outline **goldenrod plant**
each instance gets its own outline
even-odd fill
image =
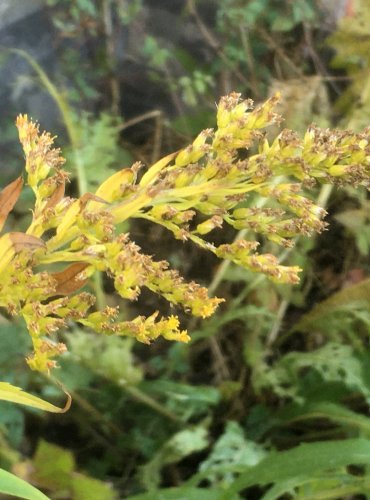
[[[224,299],[208,297],[207,289],[194,282],[185,282],[176,270],[170,268],[169,263],[144,254],[127,233],[120,235],[116,226],[131,218],[142,218],[165,227],[179,240],[190,240],[200,248],[255,272],[262,273],[275,282],[294,284],[298,282],[300,269],[296,266],[281,265],[273,254],[258,253],[258,238],[263,237],[283,247],[290,247],[298,235],[308,236],[325,228],[324,211],[304,194],[304,189],[312,187],[316,182],[343,185],[370,185],[370,130],[359,133],[310,127],[302,139],[290,130],[284,130],[272,141],[266,138],[264,128],[281,120],[273,111],[278,99],[277,94],[253,110],[253,101],[241,99],[239,94],[233,93],[221,99],[218,106],[216,129],[203,130],[187,148],[167,156],[146,169],[139,163],[115,173],[101,184],[95,193],[85,193],[79,199],[64,195],[68,177],[59,149],[53,148],[54,138],[48,133],[39,131],[39,126],[25,115],[18,117],[16,123],[25,158],[25,180],[35,197],[32,220],[26,232],[5,232],[0,239],[0,304],[11,316],[23,316],[33,343],[33,352],[26,358],[29,368],[49,374],[56,365],[56,358],[67,350],[64,344],[54,340],[56,332],[73,321],[102,334],[133,337],[142,343],[149,343],[161,336],[168,340],[187,342],[190,334],[181,329],[177,315],[163,317],[157,310],[131,320],[120,320],[118,308],[107,306],[101,310],[94,308],[95,297],[82,289],[96,272],[104,272],[113,280],[116,291],[123,299],[137,300],[143,287],[163,297],[172,304],[197,317],[208,318]],[[0,224],[2,229],[21,192],[24,180],[20,177],[4,188],[0,195]],[[249,240],[236,238],[233,242],[216,245],[212,240],[213,232],[228,224],[237,230],[248,230]],[[19,401],[20,390],[4,383],[0,398],[26,403],[25,399]],[[253,194],[256,206],[245,203]],[[54,411],[58,409],[45,403],[44,409]],[[64,267],[56,273],[55,264]]]

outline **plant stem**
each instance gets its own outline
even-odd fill
[[[76,175],[78,184],[78,188],[80,195],[86,193],[88,189],[88,185],[86,175],[84,168],[83,161],[79,153],[78,135],[72,119],[72,112],[67,101],[63,95],[51,81],[45,72],[35,59],[22,49],[10,49],[10,52],[13,52],[24,58],[36,72],[45,88],[56,103],[62,116],[72,148],[75,162]]]
[[[103,284],[103,277],[102,272],[98,271],[96,271],[93,277],[94,289],[96,300],[96,305],[99,310],[100,310],[104,309],[107,304],[104,291]]]
[[[140,402],[151,408],[162,415],[173,421],[173,422],[180,423],[182,422],[180,418],[175,414],[160,404],[154,399],[150,396],[146,394],[138,388],[131,385],[122,386],[125,391],[135,399]]]

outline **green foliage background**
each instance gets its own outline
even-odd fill
[[[295,247],[278,255],[281,261],[304,268],[299,286],[277,285],[244,269],[221,263],[186,244],[173,241],[164,230],[136,221],[125,227],[146,252],[166,258],[189,279],[196,279],[227,301],[213,318],[202,321],[183,318],[193,340],[187,345],[158,342],[146,347],[122,338],[100,337],[72,324],[64,339],[70,350],[61,360],[58,377],[72,394],[74,403],[67,415],[50,415],[4,403],[0,404],[0,466],[19,475],[45,492],[50,498],[101,499],[123,498],[142,499],[298,499],[370,498],[370,420],[368,416],[370,400],[370,302],[369,259],[370,237],[369,200],[367,191],[348,187],[337,190],[310,191],[312,199],[329,210],[330,231],[310,240],[299,238]],[[303,133],[309,123],[357,130],[369,124],[369,42],[370,9],[366,0],[347,2],[346,14],[336,26],[323,27],[324,1],[224,0],[214,1],[214,18],[209,22],[202,17],[203,1],[185,1],[180,21],[191,20],[201,34],[204,46],[212,56],[205,60],[180,47],[147,33],[139,55],[147,65],[153,87],[161,85],[176,113],[168,116],[154,104],[147,114],[128,119],[119,115],[119,76],[107,24],[110,14],[124,26],[131,26],[143,12],[142,1],[49,1],[45,2],[60,35],[97,41],[103,32],[107,42],[103,50],[95,52],[88,71],[77,54],[66,50],[60,55],[64,73],[74,84],[65,92],[62,79],[52,82],[37,68],[38,85],[44,85],[62,111],[62,123],[66,130],[64,145],[74,177],[71,190],[91,190],[113,172],[139,159],[149,164],[169,152],[186,145],[201,128],[214,126],[215,100],[232,89],[259,102],[278,89],[283,94],[279,112],[287,119],[283,125]],[[42,376],[28,371],[23,358],[30,348],[28,336],[20,322],[10,322],[6,315],[0,318],[0,379],[24,388],[58,405],[61,393]],[[108,280],[97,279],[93,285],[100,304],[119,305]],[[9,227],[24,226],[31,201],[26,192],[9,220]],[[148,295],[124,311],[128,318],[154,307],[167,308]],[[131,125],[148,125],[141,132],[146,139],[137,142],[129,135]],[[264,251],[277,252],[271,243],[261,241]],[[103,95],[102,86],[110,90]]]

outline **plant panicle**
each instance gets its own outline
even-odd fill
[[[94,311],[95,297],[81,289],[95,272],[104,272],[112,278],[117,292],[124,299],[137,300],[143,286],[193,315],[204,318],[211,316],[223,299],[208,297],[207,289],[194,282],[187,282],[165,261],[155,261],[151,256],[143,254],[128,234],[117,234],[117,225],[130,218],[142,218],[164,226],[179,240],[190,240],[204,250],[282,283],[298,283],[300,268],[280,265],[275,255],[257,252],[259,236],[286,247],[292,246],[295,237],[323,231],[325,211],[303,194],[303,189],[318,182],[370,186],[370,129],[358,134],[349,131],[323,130],[311,126],[302,140],[291,130],[284,130],[271,142],[265,137],[264,128],[281,120],[273,111],[279,98],[277,94],[255,109],[251,100],[241,100],[239,94],[233,93],[220,100],[217,112],[217,128],[203,130],[189,146],[158,161],[141,176],[136,175],[143,166],[139,163],[115,173],[101,184],[94,193],[87,193],[78,198],[70,198],[64,194],[69,174],[62,169],[64,160],[59,149],[53,147],[54,139],[48,132],[39,133],[39,126],[25,115],[19,115],[16,123],[25,155],[27,183],[34,191],[35,201],[31,223],[25,233],[4,233],[0,238],[0,305],[11,313],[24,318],[31,336],[34,350],[27,360],[30,368],[44,372],[56,366],[55,358],[66,350],[65,345],[51,340],[50,335],[74,321],[101,333],[130,336],[146,344],[161,336],[168,340],[187,342],[190,338],[186,331],[181,330],[177,316],[159,317],[158,311],[127,321],[119,321],[117,308],[108,307]],[[22,179],[17,179],[0,193],[0,223],[4,224],[22,189]],[[208,237],[226,223],[236,230],[247,230],[252,238],[216,245]],[[51,264],[64,264],[65,268],[58,272],[51,271]],[[253,192],[262,203],[250,206]]]

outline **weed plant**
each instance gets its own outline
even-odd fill
[[[336,106],[346,116],[340,124],[344,131],[328,130],[330,105],[320,75],[304,77],[300,46],[307,44],[317,69],[321,64],[308,40],[318,20],[311,2],[216,2],[216,32],[202,20],[198,2],[187,2],[186,15],[191,15],[216,58],[214,65],[201,66],[182,51],[173,52],[152,36],[144,45],[145,56],[153,68],[155,56],[162,57],[166,66],[166,86],[174,101],[182,102],[185,119],[175,127],[190,134],[201,127],[191,108],[201,109],[208,127],[189,146],[158,161],[158,141],[153,161],[112,172],[108,168],[131,164],[117,145],[118,132],[125,127],[116,119],[117,95],[113,77],[110,88],[111,107],[97,119],[72,109],[73,98],[96,100],[95,76],[81,71],[81,64],[67,55],[63,62],[76,80],[77,95],[70,97],[59,91],[33,59],[23,52],[61,111],[71,144],[65,150],[68,173],[63,170],[61,152],[53,148],[53,138],[25,116],[19,117],[17,123],[26,161],[24,179],[16,179],[0,193],[2,299],[3,315],[0,327],[1,398],[30,405],[26,418],[21,405],[2,403],[0,414],[0,465],[19,475],[18,479],[0,470],[0,485],[5,494],[22,493],[25,498],[46,498],[19,477],[45,491],[52,498],[96,498],[169,499],[297,498],[302,499],[356,498],[370,496],[369,463],[369,311],[368,246],[369,132],[367,128],[366,49],[357,53],[358,41],[365,47],[366,37],[359,22],[368,16],[366,1],[358,1],[361,16],[346,18],[329,42],[338,50],[335,63],[354,79]],[[300,132],[280,131],[277,96],[254,108],[235,93],[220,100],[216,128],[211,131],[214,94],[227,81],[256,98],[265,94],[272,75],[284,80],[281,106],[287,119],[284,125]],[[81,27],[93,37],[109,24],[90,0],[67,5],[58,21],[61,32],[75,36]],[[31,407],[58,412],[63,405],[61,388],[68,392],[67,413],[48,419]],[[174,54],[185,69],[180,78],[171,72]],[[100,78],[114,62],[108,45]],[[134,20],[141,2],[129,2],[132,8],[125,20]],[[19,219],[19,207],[32,206],[32,215]],[[324,127],[305,127],[313,114]],[[24,461],[25,436],[34,446]],[[257,62],[273,59],[276,72]],[[24,356],[32,370],[24,370]]]
[[[26,163],[27,183],[34,193],[35,201],[31,222],[25,233],[10,231],[1,236],[2,260],[1,303],[10,316],[23,317],[32,341],[33,351],[27,358],[29,368],[47,374],[56,367],[55,358],[66,352],[66,345],[57,340],[56,333],[72,321],[101,334],[130,337],[147,344],[161,336],[168,340],[189,342],[190,338],[186,330],[180,330],[178,316],[160,317],[158,311],[130,320],[121,320],[118,307],[94,308],[95,297],[86,291],[79,292],[96,272],[104,272],[112,279],[116,292],[124,299],[137,300],[144,287],[196,317],[205,318],[212,315],[223,299],[208,297],[207,289],[193,282],[188,283],[165,261],[156,261],[151,256],[143,254],[127,233],[118,233],[116,227],[131,218],[141,218],[165,227],[179,240],[192,242],[200,248],[278,283],[298,284],[300,268],[296,265],[282,265],[273,254],[257,251],[261,237],[275,245],[290,249],[297,238],[323,231],[325,211],[303,194],[302,189],[319,183],[370,187],[369,142],[368,130],[359,133],[310,127],[303,139],[286,129],[270,142],[261,131],[281,118],[273,112],[278,95],[253,110],[252,101],[240,101],[240,95],[234,93],[221,99],[217,112],[217,128],[202,131],[189,147],[160,160],[140,175],[141,164],[116,172],[99,186],[94,194],[87,192],[77,199],[64,196],[68,175],[62,168],[64,160],[53,146],[53,138],[25,116],[18,116],[17,125]],[[247,341],[245,356],[252,370],[252,383],[257,394],[266,388],[291,403],[290,412],[285,407],[280,421],[296,410],[296,405],[307,404],[306,386],[299,383],[302,370],[309,369],[308,377],[320,377],[330,384],[342,379],[344,386],[367,394],[364,383],[353,377],[354,370],[361,370],[361,360],[355,361],[355,347],[343,346],[333,341],[311,354],[287,354],[271,367],[266,364],[266,353],[259,335]],[[292,482],[291,474],[284,475],[280,469],[278,479],[271,474],[269,450],[245,442],[255,451],[224,470],[211,456],[200,468],[200,474],[189,483],[195,485],[207,478],[213,495],[230,498],[250,485],[276,483],[267,495],[286,490],[285,481]],[[159,485],[161,468],[207,446],[207,423],[201,421],[173,436],[143,469],[142,482],[150,491]],[[348,457],[338,460],[337,469],[353,462],[353,456],[370,446],[366,440],[309,444],[279,455],[279,460],[300,463],[294,477],[297,490],[308,481],[315,488],[315,471],[322,473],[322,458],[330,447],[348,447]],[[2,382],[2,399],[53,411],[58,408]],[[2,227],[19,196],[23,185],[21,177],[3,189],[0,200]],[[226,224],[241,232],[232,243],[215,244],[209,236]],[[179,408],[158,411],[174,421],[184,422],[194,416],[194,412],[178,414]],[[335,412],[337,401],[320,407],[320,397],[316,405],[310,401],[308,412],[322,411],[329,416]],[[348,320],[369,326],[369,317],[360,309],[352,308]],[[302,329],[321,313],[313,313],[297,327]],[[276,339],[272,329],[265,343],[270,344]],[[147,403],[157,410],[159,405],[148,396]],[[209,404],[217,403],[217,395],[209,395]],[[240,432],[240,428],[229,426],[225,432]],[[351,412],[338,406],[338,412],[349,416]],[[63,269],[55,272],[53,264],[64,265]],[[335,481],[343,482],[336,469]],[[146,398],[137,389],[137,398]],[[72,343],[81,351],[76,338]],[[253,475],[248,469],[255,464]]]

